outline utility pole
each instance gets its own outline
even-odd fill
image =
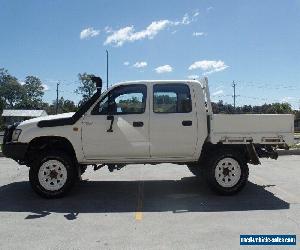
[[[57,82],[56,89],[56,115],[58,112],[58,96],[59,92],[58,88],[60,84],[60,82]]]
[[[107,90],[109,85],[108,79],[109,65],[108,61],[109,55],[108,50],[106,50],[106,65],[107,63],[106,68],[106,76]]]
[[[232,85],[233,89],[233,95],[234,107],[234,111],[236,108],[236,96],[237,98],[236,93],[236,84],[234,80]]]

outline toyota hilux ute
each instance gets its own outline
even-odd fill
[[[294,142],[294,116],[287,114],[272,114],[268,115],[256,114],[213,114],[211,104],[207,78],[199,80],[151,80],[127,82],[116,84],[101,94],[102,81],[98,76],[94,80],[97,86],[97,92],[76,112],[31,119],[11,126],[6,129],[4,137],[3,150],[4,155],[30,168],[29,179],[33,190],[43,197],[50,198],[60,197],[67,193],[80,177],[88,165],[93,165],[95,170],[107,165],[110,171],[117,170],[129,164],[149,164],[170,163],[186,165],[195,176],[202,176],[212,189],[221,194],[230,195],[236,193],[242,189],[247,182],[249,173],[248,164],[260,164],[260,158],[265,157],[277,159],[278,155],[275,148],[286,147]]]

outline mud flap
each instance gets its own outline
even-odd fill
[[[246,144],[246,146],[249,156],[249,163],[255,165],[260,165],[261,163],[258,156],[254,146],[251,142],[250,144]]]
[[[77,177],[78,181],[82,181],[82,177],[81,170],[79,164],[76,164],[77,172]]]

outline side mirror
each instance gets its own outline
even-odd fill
[[[96,76],[92,76],[91,79],[95,84],[96,86],[97,92],[101,93],[102,87],[102,80],[101,78]]]

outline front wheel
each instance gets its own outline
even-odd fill
[[[206,179],[213,190],[221,194],[226,195],[231,195],[236,193],[240,191],[246,184],[248,179],[249,171],[247,163],[243,157],[237,152],[229,150],[223,150],[225,151],[220,151],[215,154],[209,159],[209,163],[207,166],[206,175]]]
[[[64,154],[60,152],[48,152],[43,154],[31,165],[29,173],[29,179],[32,187],[35,192],[41,196],[47,198],[56,198],[64,196],[71,188],[74,184],[77,176],[77,172],[73,162],[68,155]]]

